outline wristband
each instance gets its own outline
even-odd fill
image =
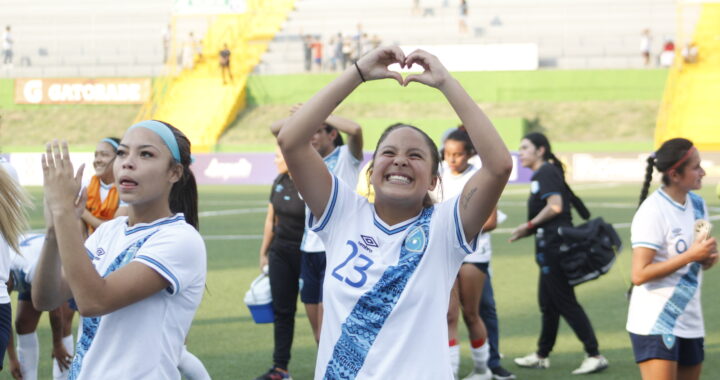
[[[366,81],[357,63],[357,61],[355,61],[354,64],[361,79],[363,83],[366,82]]]
[[[535,229],[535,225],[529,220],[526,225],[529,230],[533,230]]]

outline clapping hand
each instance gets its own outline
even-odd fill
[[[85,208],[85,202],[87,198],[87,194],[85,190],[81,191],[81,181],[84,168],[84,164],[80,166],[76,172],[73,171],[73,166],[70,160],[68,146],[67,142],[63,142],[62,145],[56,140],[46,145],[46,152],[42,157],[42,164],[44,184],[44,190],[46,211],[45,212],[46,218],[72,210],[75,211],[76,216],[79,218]]]

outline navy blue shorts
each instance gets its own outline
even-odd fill
[[[302,285],[300,293],[301,301],[306,304],[317,304],[322,302],[323,279],[324,279],[326,264],[326,257],[325,252],[315,252],[309,253],[303,251],[301,261],[301,272],[300,276],[302,280]]]
[[[638,363],[653,359],[659,359],[679,362],[678,365],[687,366],[693,366],[702,363],[704,359],[704,338],[683,338],[666,335],[639,335],[631,333],[630,334],[635,360]]]
[[[12,317],[11,304],[7,303],[8,304],[0,304],[0,369],[2,369],[6,350],[10,338],[11,330],[11,321]]]
[[[488,271],[489,263],[487,262],[483,263],[477,262],[463,262],[463,265],[473,265],[481,271],[487,276],[488,275]]]

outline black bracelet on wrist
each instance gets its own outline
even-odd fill
[[[357,63],[357,61],[355,61],[354,64],[361,79],[363,83],[366,82],[366,81]]]

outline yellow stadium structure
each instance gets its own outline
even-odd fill
[[[247,12],[240,14],[229,14],[213,16],[201,43],[201,50],[194,46],[184,47],[174,43],[166,67],[166,75],[154,81],[152,98],[143,106],[136,120],[155,119],[168,122],[182,130],[191,141],[194,152],[205,152],[212,151],[219,137],[236,116],[245,107],[247,79],[267,48],[269,43],[280,28],[293,6],[294,0],[255,0],[247,2]],[[233,80],[224,85],[219,64],[219,53],[225,43],[231,52],[230,64]],[[192,50],[193,62],[192,67],[179,67],[174,58],[183,48]]]
[[[692,140],[701,151],[720,151],[720,3],[703,3],[692,41],[697,47],[697,59],[693,62],[687,62],[682,53],[685,46],[676,46],[677,53],[674,64],[670,71],[657,121],[655,136],[655,145],[657,149],[668,138],[683,137]]]

